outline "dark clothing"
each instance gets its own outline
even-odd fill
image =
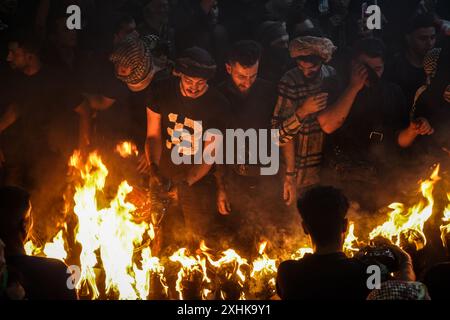
[[[430,296],[432,300],[450,300],[450,263],[443,263],[432,267],[427,272],[424,277],[423,283],[427,286]]]
[[[380,169],[395,166],[397,160],[396,156],[399,152],[397,145],[397,136],[400,130],[406,128],[409,124],[409,113],[405,104],[405,100],[402,92],[400,88],[394,84],[381,82],[379,87],[375,88],[365,88],[358,93],[347,119],[342,127],[330,137],[334,147],[338,149],[336,156],[355,162],[367,162]]]
[[[450,42],[449,39],[440,53],[437,63],[436,72],[435,76],[431,80],[431,84],[419,99],[415,110],[413,110],[413,117],[423,117],[427,119],[435,131],[433,135],[429,136],[422,136],[418,137],[413,148],[413,152],[419,156],[427,156],[431,155],[438,158],[448,159],[448,155],[443,152],[443,148],[450,150],[450,103],[445,101],[443,96],[447,86],[450,84],[450,53]]]
[[[218,129],[222,132],[226,126],[224,122],[227,118],[226,113],[229,107],[227,102],[223,96],[213,88],[209,88],[207,92],[197,99],[193,99],[183,96],[180,90],[180,84],[178,78],[171,78],[152,84],[151,94],[148,98],[147,108],[161,115],[161,130],[163,137],[163,147],[160,164],[161,173],[166,177],[176,181],[183,180],[194,163],[194,155],[198,156],[202,154],[203,145],[202,138],[206,130],[211,129]],[[185,156],[190,158],[192,164],[185,164],[175,165],[171,157],[172,151],[175,146],[180,146],[179,151]],[[183,131],[189,132],[189,138],[193,138],[193,143],[182,139],[182,135]]]
[[[406,100],[406,106],[410,111],[414,102],[414,98],[416,93],[420,86],[424,85],[426,80],[426,76],[423,68],[419,68],[415,67],[409,63],[405,56],[402,54],[395,57],[388,66],[386,72],[385,78],[394,83],[398,85],[402,90],[405,96]]]
[[[282,300],[365,300],[370,292],[366,284],[368,276],[366,272],[367,266],[358,260],[353,258],[348,258],[342,253],[334,253],[325,255],[306,255],[302,260],[296,261],[286,261],[281,264],[278,270],[277,283],[277,291]]]
[[[196,100],[183,96],[180,89],[180,80],[174,77],[152,83],[151,93],[147,98],[145,105],[154,112],[161,115],[162,153],[159,167],[161,173],[164,177],[172,180],[177,186],[179,204],[185,221],[187,238],[193,241],[198,240],[210,241],[221,236],[219,225],[219,215],[216,205],[216,192],[214,180],[210,173],[192,186],[182,183],[194,165],[194,159],[200,159],[203,163],[203,137],[207,129],[219,129],[222,133],[225,127],[226,113],[229,107],[224,97],[216,89],[209,88],[207,92]],[[189,159],[191,164],[175,164],[172,155],[173,151]]]
[[[397,144],[397,137],[400,131],[409,126],[409,114],[404,101],[404,97],[400,88],[393,84],[381,82],[378,88],[365,88],[358,93],[348,117],[343,126],[328,138],[326,149],[328,163],[323,173],[323,179],[333,179],[330,183],[344,190],[349,198],[359,203],[363,208],[371,211],[376,210],[395,194],[392,189],[396,186],[389,182],[393,174],[399,174],[399,167],[405,167],[406,156]],[[360,193],[361,189],[372,191]],[[332,172],[326,173],[330,168]]]
[[[60,151],[69,147],[70,142],[75,142],[69,139],[77,136],[77,116],[74,110],[82,101],[81,95],[72,88],[68,82],[63,80],[63,76],[57,72],[43,67],[38,73],[32,76],[27,76],[20,74],[14,75],[10,101],[16,105],[19,117],[17,121],[4,131],[4,144],[5,152],[13,159],[23,158],[24,150],[31,157],[50,151]],[[71,144],[72,151],[76,145]],[[65,124],[61,128],[61,122]],[[54,130],[58,131],[57,135]]]
[[[231,79],[221,84],[218,89],[229,102],[230,106],[230,117],[229,121],[230,126],[226,129],[241,129],[245,131],[249,129],[256,129],[258,134],[260,129],[268,130],[267,139],[267,151],[271,152],[271,137],[270,133],[271,125],[271,119],[277,99],[277,91],[276,86],[269,82],[261,79],[257,79],[247,94],[243,95],[235,86]],[[239,173],[245,175],[260,176],[260,163],[254,165],[249,163],[249,153],[250,147],[247,140],[245,146],[246,154],[245,165],[237,164],[237,150],[235,145],[235,165],[231,165],[234,171]],[[240,172],[243,170],[248,173]]]
[[[7,259],[8,267],[12,267],[16,271],[20,273],[23,283],[20,283],[25,290],[27,300],[76,300],[77,298],[76,291],[68,288],[67,283],[70,277],[70,273],[67,273],[67,267],[64,263],[57,260],[39,257],[23,256],[9,256]]]
[[[239,226],[239,230],[233,230],[232,234],[238,248],[250,252],[257,247],[260,236],[267,237],[276,233],[280,235],[280,229],[291,224],[292,220],[288,215],[287,208],[283,202],[281,175],[261,176],[261,163],[255,164],[249,164],[249,144],[246,140],[246,153],[245,164],[237,164],[237,155],[235,149],[235,165],[225,165],[218,168],[224,172],[224,182],[226,191],[232,210],[229,220],[234,221],[233,225]],[[261,79],[257,79],[247,94],[243,95],[235,86],[231,79],[223,83],[218,88],[229,101],[232,116],[230,124],[230,129],[241,129],[245,131],[249,129],[264,130],[270,130],[273,110],[277,100],[277,91],[276,86],[269,82]],[[271,152],[271,140],[269,131],[267,142],[267,151]],[[263,142],[258,140],[258,145]]]

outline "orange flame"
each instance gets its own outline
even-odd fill
[[[124,142],[120,142],[116,147],[115,151],[123,158],[127,158],[134,155],[134,156],[138,156],[139,154],[137,147],[133,142],[127,141],[122,141]]]
[[[420,190],[426,202],[422,201],[411,208],[406,209],[404,204],[398,203],[393,203],[388,207],[392,210],[389,216],[389,220],[382,225],[374,229],[369,236],[371,240],[379,236],[381,236],[393,242],[397,245],[400,245],[401,236],[406,235],[409,242],[414,242],[418,249],[426,245],[426,238],[423,231],[425,223],[431,216],[433,212],[434,204],[433,192],[435,183],[440,180],[439,173],[440,166],[438,165],[432,174],[430,178],[421,183]],[[423,245],[412,240],[408,236],[408,232],[413,232],[419,235],[423,240]]]

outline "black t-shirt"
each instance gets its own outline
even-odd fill
[[[415,96],[416,93],[419,87],[425,84],[426,76],[423,68],[419,68],[415,67],[409,63],[407,59],[403,55],[395,56],[387,68],[386,73],[386,78],[390,81],[398,85],[402,90],[406,98],[406,103],[409,110],[412,108]]]
[[[57,71],[43,67],[38,73],[32,76],[28,76],[16,73],[12,79],[10,102],[16,105],[19,116],[16,122],[6,129],[2,136],[5,152],[13,159],[26,153],[28,157],[51,151],[56,152],[67,152],[67,148],[73,149],[77,146],[76,142],[78,126],[78,121],[75,109],[82,101],[82,97],[79,91]]]
[[[262,79],[257,79],[249,91],[246,95],[242,95],[230,79],[219,86],[218,90],[226,97],[230,104],[229,121],[230,129],[241,129],[245,131],[252,129],[258,130],[263,129],[268,130],[267,138],[267,150],[270,151],[271,136],[270,132],[271,126],[271,120],[276,102],[277,98],[277,88],[272,83]],[[246,141],[246,147],[247,153],[246,164],[248,164],[248,152],[250,149],[248,145],[248,141]],[[235,155],[237,154],[235,149]],[[236,141],[235,148],[236,150]]]
[[[76,291],[68,288],[67,283],[70,275],[67,271],[67,266],[62,262],[57,260],[39,257],[23,256],[8,256],[7,261],[8,267],[12,268],[21,275],[21,284],[26,293],[26,299],[31,300],[76,300],[77,298]]]
[[[268,81],[261,79],[257,79],[246,96],[242,95],[234,85],[231,80],[225,82],[218,86],[218,90],[226,97],[230,104],[230,109],[232,118],[230,124],[234,130],[240,128],[245,130],[250,128],[259,129],[267,129],[271,128],[271,119],[277,99],[277,89],[275,85]]]
[[[226,127],[226,113],[229,107],[225,98],[216,90],[210,87],[204,95],[196,99],[185,97],[181,94],[179,79],[173,77],[166,80],[158,81],[152,84],[151,94],[146,104],[152,111],[161,115],[161,131],[163,136],[162,147],[162,152],[160,164],[161,173],[168,178],[176,180],[185,178],[192,165],[186,164],[182,164],[176,165],[171,158],[171,154],[174,147],[180,145],[179,151],[185,156],[190,156],[192,164],[194,163],[194,154],[199,155],[205,143],[196,143],[189,142],[186,138],[190,138],[198,142],[201,140],[206,130],[211,129],[217,129],[223,132]],[[180,134],[183,130],[190,133],[184,139]],[[199,129],[194,131],[194,127]]]
[[[442,148],[450,149],[450,103],[445,101],[443,96],[447,86],[450,84],[450,40],[448,40],[446,46],[444,46],[439,56],[436,73],[436,76],[432,79],[431,84],[419,99],[414,113],[414,117],[423,117],[427,119],[435,131],[433,135],[429,136],[419,136],[416,141],[413,147],[414,153],[419,156],[426,154],[447,158],[446,154],[442,152]]]
[[[343,126],[330,137],[334,146],[338,146],[341,152],[354,161],[366,161],[371,162],[376,165],[389,163],[393,164],[392,161],[400,152],[397,142],[397,136],[400,130],[406,128],[409,124],[409,113],[406,106],[404,96],[400,88],[396,85],[389,83],[382,82],[378,88],[365,88],[357,95],[350,112]]]
[[[296,261],[286,261],[281,264],[278,270],[277,283],[277,292],[281,299],[287,300],[365,300],[370,292],[366,284],[368,276],[366,272],[367,266],[357,259],[352,258],[348,258],[342,253],[334,253],[326,255],[306,255],[302,260]]]

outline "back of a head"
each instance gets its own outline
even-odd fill
[[[8,242],[16,240],[21,232],[23,232],[23,222],[29,208],[30,194],[25,190],[15,187],[2,187],[0,190],[0,237],[6,244],[8,247]]]
[[[377,58],[379,57],[385,60],[385,53],[386,49],[384,43],[380,40],[376,38],[365,38],[359,40],[354,43],[352,50],[352,57],[355,58],[363,54],[371,58]]]
[[[244,40],[235,43],[229,51],[228,60],[229,64],[238,63],[244,67],[250,67],[256,64],[260,60],[261,56],[261,47],[257,42],[249,40]]]
[[[304,223],[307,227],[309,233],[316,244],[324,246],[334,244],[340,240],[345,224],[345,219],[349,206],[348,200],[340,190],[329,186],[319,186],[307,191],[298,201],[297,206]]]

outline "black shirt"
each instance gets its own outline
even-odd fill
[[[68,288],[67,283],[70,275],[67,271],[67,266],[62,262],[57,260],[39,257],[23,256],[8,256],[7,261],[8,267],[14,268],[14,271],[19,272],[21,277],[21,284],[26,293],[26,299],[31,300],[76,300],[77,298],[76,291]]]
[[[420,86],[424,85],[426,80],[426,76],[423,68],[418,68],[410,64],[404,55],[397,55],[391,62],[387,68],[386,73],[386,78],[390,81],[398,85],[402,90],[406,98],[406,103],[409,110],[412,108],[414,101],[415,95]]]
[[[226,126],[226,113],[229,107],[225,98],[216,90],[210,87],[204,95],[196,99],[185,97],[181,94],[179,79],[173,77],[166,80],[158,81],[152,84],[151,94],[146,104],[152,111],[161,115],[162,148],[162,152],[160,164],[161,173],[166,177],[176,180],[185,178],[192,165],[188,164],[183,164],[177,165],[172,161],[171,154],[174,147],[182,142],[180,150],[184,156],[190,156],[192,164],[194,160],[193,155],[202,152],[203,143],[191,143],[179,135],[182,130],[186,130],[195,141],[199,142],[207,129],[218,129],[223,133]],[[194,127],[198,127],[198,129],[194,137]]]
[[[396,85],[390,83],[383,82],[376,88],[365,88],[359,92],[353,104],[350,112],[343,126],[331,136],[331,140],[339,149],[341,153],[355,161],[365,161],[370,162],[375,165],[385,165],[389,164],[394,165],[393,161],[400,151],[397,145],[397,136],[400,130],[406,128],[409,124],[409,113],[406,106],[404,96],[400,88]]]
[[[51,151],[56,152],[72,150],[76,147],[78,117],[74,109],[82,102],[82,97],[79,91],[57,71],[44,67],[39,72],[31,76],[16,73],[12,79],[12,90],[10,102],[16,104],[19,117],[4,133],[3,140],[5,151],[12,159],[23,156],[26,150],[27,157],[44,153]]]
[[[271,136],[270,132],[271,126],[271,120],[277,99],[277,88],[272,83],[262,79],[257,79],[247,94],[243,95],[236,87],[233,82],[229,80],[219,85],[218,90],[226,97],[230,104],[230,121],[229,119],[230,129],[241,129],[245,131],[249,129],[256,129],[258,134],[260,129],[268,130],[267,138],[267,150],[270,151]],[[246,148],[247,152],[246,165],[249,159],[248,155],[249,147],[246,140]],[[257,170],[258,174],[261,171]],[[235,156],[237,154],[235,149]]]
[[[352,258],[348,258],[342,253],[332,253],[334,254],[320,255],[316,254],[310,255],[306,255],[302,260],[296,261],[286,261],[281,264],[278,270],[277,283],[277,292],[281,299],[288,300],[365,300],[370,292],[366,283],[369,275],[366,274],[367,266],[357,259]]]

